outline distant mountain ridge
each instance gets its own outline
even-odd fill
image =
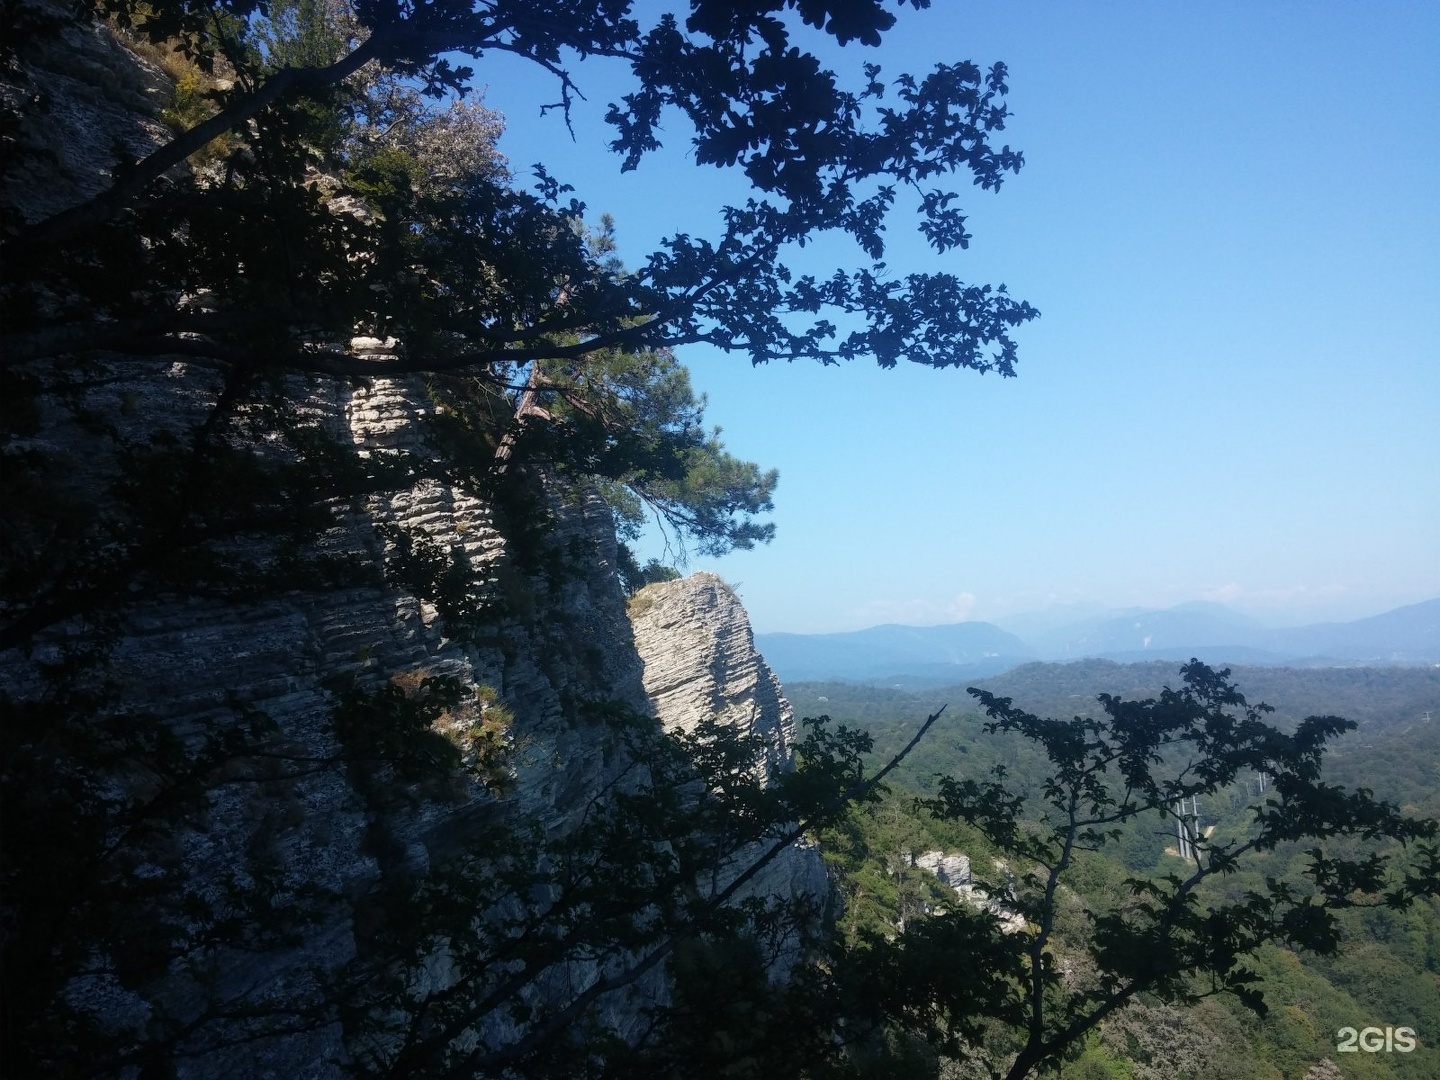
[[[997,674],[1030,660],[1063,661],[1096,658],[1125,662],[1198,658],[1210,663],[1319,666],[1375,666],[1440,664],[1440,599],[1433,599],[1360,620],[1274,629],[1219,604],[1195,602],[1168,609],[1096,614],[1062,626],[1047,625],[1042,616],[1021,616],[1009,622],[1016,633],[984,621],[920,627],[891,624],[836,634],[757,633],[756,645],[783,681],[852,680],[940,683]]]
[[[908,674],[941,680],[994,674],[1039,657],[1035,650],[1014,635],[984,621],[921,627],[887,624],[858,631],[815,635],[781,633],[755,634],[756,645],[782,680],[803,681],[838,677],[861,680]]]

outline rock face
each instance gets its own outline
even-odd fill
[[[250,717],[268,717],[282,761],[340,761],[334,718],[338,694],[415,685],[426,677],[447,676],[474,694],[478,714],[492,701],[509,715],[510,783],[504,795],[471,780],[438,796],[417,790],[380,809],[343,767],[282,769],[263,775],[253,760],[217,782],[203,818],[179,830],[170,849],[138,854],[131,879],[182,872],[198,895],[262,862],[274,871],[276,891],[305,886],[344,898],[326,917],[284,948],[217,950],[204,972],[180,962],[159,976],[124,980],[111,973],[79,975],[64,989],[69,1001],[103,1026],[143,1030],[159,1012],[198,1024],[268,992],[289,993],[368,948],[365,900],[396,874],[416,877],[446,862],[506,815],[524,815],[562,831],[626,766],[585,713],[587,701],[604,701],[655,714],[672,730],[689,730],[708,715],[763,739],[765,776],[792,767],[793,717],[775,678],[755,651],[748,621],[735,594],[710,574],[646,589],[632,605],[633,629],[616,573],[617,548],[611,509],[587,486],[536,476],[538,510],[548,524],[537,541],[544,558],[524,560],[502,510],[462,487],[427,479],[395,494],[365,496],[339,506],[322,546],[369,569],[371,584],[271,593],[247,601],[150,593],[141,577],[114,627],[104,673],[127,711],[155,718],[191,746]],[[21,175],[0,194],[22,217],[34,220],[95,192],[106,180],[106,155],[118,140],[137,155],[158,137],[156,72],[144,69],[93,26],[33,72],[44,105],[26,120],[41,138],[48,114],[57,145],[56,175]],[[49,455],[66,492],[102,516],[116,477],[115,443],[189,432],[201,423],[222,389],[215,372],[174,357],[96,356],[90,379],[66,404],[43,402],[34,432],[9,448]],[[310,423],[364,455],[434,458],[428,422],[437,408],[419,380],[344,381],[296,378],[285,388]],[[353,1051],[338,1021],[212,1051],[181,1044],[176,1076],[197,1078],[332,1077]],[[464,637],[450,631],[435,604],[386,575],[397,532],[425,538],[461,572],[490,617]],[[39,699],[43,670],[86,630],[63,624],[33,647],[0,651],[0,685],[16,700]],[[817,852],[796,845],[750,885],[751,894],[823,898],[827,883]],[[617,1001],[608,1019],[621,1031],[626,1008],[639,1020],[644,1000]],[[82,412],[108,418],[108,435],[75,421]],[[641,993],[660,994],[659,969]]]
[[[1017,933],[1025,930],[1026,922],[1023,916],[994,897],[984,888],[973,881],[970,857],[963,854],[932,850],[914,856],[913,865],[932,874],[955,891],[958,897],[969,905],[987,910],[997,917],[1004,933]],[[997,859],[994,867],[1003,878],[1009,875],[1007,867]]]
[[[759,737],[766,747],[763,769],[769,774],[792,767],[792,747],[795,733],[793,713],[776,677],[756,650],[747,614],[733,590],[714,574],[698,573],[682,580],[649,585],[633,597],[628,605],[637,649],[643,664],[643,686],[656,715],[668,729],[690,732],[703,718],[714,717],[747,736]]]
[[[642,682],[654,714],[669,731],[692,732],[704,719],[712,717],[746,736],[757,738],[764,749],[755,766],[765,780],[794,767],[794,716],[776,677],[756,649],[748,617],[738,596],[720,577],[709,573],[698,573],[682,580],[651,584],[634,595],[628,604],[636,648],[643,666]],[[758,875],[747,894],[802,900],[823,908],[829,895],[828,878],[817,848],[797,841]],[[745,854],[754,858],[759,848]]]
[[[122,47],[98,24],[65,26],[59,41],[46,42],[26,54],[27,82],[15,82],[0,76],[0,104],[21,119],[11,134],[22,147],[41,147],[45,153],[37,161],[20,154],[0,184],[6,203],[17,208],[25,220],[36,221],[94,195],[108,185],[119,151],[136,159],[151,151],[167,133],[158,116],[171,95],[171,88],[160,70]],[[64,12],[65,5],[54,0],[33,0],[32,6],[49,18]]]
[[[577,703],[598,698],[657,715],[669,729],[691,729],[706,715],[764,738],[766,775],[792,767],[793,719],[777,682],[755,650],[744,607],[719,579],[706,575],[645,590],[632,628],[617,576],[613,518],[607,505],[591,490],[549,484],[546,548],[565,557],[564,574],[529,573],[519,566],[493,506],[459,489],[428,481],[393,496],[371,497],[345,514],[324,543],[382,566],[389,543],[382,527],[394,525],[442,544],[497,607],[493,623],[468,641],[451,637],[432,603],[396,587],[362,587],[276,596],[246,604],[158,596],[137,601],[125,616],[107,668],[131,709],[156,715],[178,733],[197,733],[234,723],[236,704],[272,720],[287,755],[320,760],[340,753],[332,722],[337,689],[375,689],[437,674],[493,694],[512,715],[513,785],[502,798],[471,782],[438,799],[417,797],[379,813],[340,768],[217,789],[204,826],[183,835],[183,860],[199,888],[248,863],[262,837],[267,857],[292,885],[320,888],[361,902],[393,875],[421,875],[463,850],[503,815],[528,814],[562,830],[625,766]],[[84,979],[70,991],[103,1021],[144,1026],[158,995],[185,1017],[220,1012],[258,990],[303,987],[312,972],[342,965],[368,946],[360,908],[343,905],[292,949],[219,958],[220,973],[202,984],[180,971],[146,988],[128,987],[108,976]],[[356,388],[317,384],[304,390],[307,410],[367,453],[426,452],[424,421],[430,406],[419,389],[400,381],[379,380]],[[340,1023],[186,1059],[177,1067],[182,1078],[340,1077],[350,1050]],[[183,424],[206,399],[202,379],[180,363],[158,366],[116,357],[85,403],[134,425]],[[828,885],[818,852],[797,843],[772,862],[740,895],[823,901]],[[49,449],[66,455],[79,487],[102,481],[108,469],[102,446],[57,418],[40,435]],[[56,655],[47,644],[28,657],[16,649],[0,654],[0,683],[13,692],[35,685],[34,666]],[[623,1031],[649,995],[664,994],[660,971],[637,991],[607,1007],[604,1019]]]
[[[426,481],[395,495],[368,498],[323,539],[329,549],[383,566],[389,546],[382,529],[392,525],[442,544],[484,595],[494,598],[496,615],[484,632],[465,640],[449,636],[435,605],[400,588],[369,586],[275,596],[252,603],[159,596],[139,599],[124,616],[105,669],[130,711],[147,713],[190,741],[234,725],[241,714],[269,717],[277,745],[290,760],[327,760],[342,754],[332,721],[338,692],[376,689],[446,675],[478,694],[493,695],[512,715],[511,792],[502,799],[475,782],[461,783],[437,798],[419,792],[379,811],[344,769],[284,768],[265,778],[240,764],[235,781],[212,791],[203,827],[184,831],[175,855],[192,888],[212,890],[235,868],[249,867],[260,849],[279,874],[275,888],[318,889],[346,898],[294,948],[217,956],[217,972],[198,982],[183,967],[146,987],[127,986],[108,975],[81,978],[68,992],[103,1024],[144,1025],[158,1001],[186,1020],[224,1011],[260,994],[305,992],[314,971],[334,971],[368,947],[363,903],[395,875],[418,876],[466,848],[501,816],[525,815],[560,830],[613,778],[621,764],[577,713],[576,701],[601,697],[644,712],[647,702],[616,571],[612,512],[592,490],[550,485],[545,546],[566,558],[566,573],[530,573],[518,566],[492,506],[459,488]],[[357,389],[320,384],[296,388],[311,416],[367,453],[426,452],[424,421],[430,406],[419,387],[378,379]],[[138,429],[185,425],[206,403],[205,378],[183,365],[113,359],[83,404]],[[341,1024],[334,1023],[187,1059],[178,1066],[182,1078],[339,1077],[349,1052]],[[35,441],[68,463],[70,481],[79,492],[102,488],[110,470],[105,445],[56,413]],[[58,657],[59,642],[44,642],[32,653],[0,651],[0,686],[14,695],[38,687],[36,666]],[[135,873],[161,873],[142,863]]]
[[[923,853],[915,858],[915,865],[933,874],[943,883],[957,889],[972,884],[970,859],[962,854],[947,854],[938,850]]]

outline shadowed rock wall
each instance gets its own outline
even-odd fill
[[[764,738],[766,770],[790,768],[793,719],[774,676],[757,656],[743,607],[719,579],[704,575],[646,591],[651,610],[636,619],[637,651],[617,574],[612,511],[592,489],[536,476],[549,526],[541,540],[561,572],[538,572],[520,564],[498,508],[465,490],[429,479],[393,496],[369,496],[338,508],[337,523],[321,540],[326,552],[354,558],[383,580],[391,525],[427,538],[463,568],[494,617],[463,640],[449,634],[434,604],[392,584],[291,592],[242,602],[149,592],[138,575],[104,668],[125,711],[153,715],[187,740],[263,712],[277,728],[274,743],[292,763],[340,758],[332,717],[337,693],[431,675],[453,676],[468,688],[489,688],[511,713],[512,785],[503,797],[473,781],[378,812],[339,767],[300,769],[270,778],[246,773],[216,787],[205,815],[135,876],[184,866],[199,893],[252,864],[259,844],[277,873],[276,889],[316,886],[348,898],[293,947],[221,953],[203,974],[180,965],[163,978],[132,986],[105,972],[74,979],[69,999],[107,1024],[142,1028],[159,1003],[183,1019],[217,1015],[269,991],[301,990],[366,947],[363,900],[387,874],[423,874],[513,811],[562,829],[625,767],[583,715],[585,701],[602,700],[657,714],[671,729],[688,729],[707,713]],[[155,116],[164,80],[93,27],[75,31],[33,71],[23,137],[53,144],[50,170],[11,176],[3,200],[26,220],[40,219],[103,188],[117,144],[136,157],[165,135]],[[67,490],[100,515],[117,474],[114,446],[167,432],[182,438],[204,420],[222,390],[217,372],[184,357],[94,357],[89,377],[66,405],[46,401],[27,447],[52,458]],[[426,421],[435,408],[419,379],[366,382],[295,378],[288,388],[307,418],[366,454],[431,454]],[[349,1052],[338,1022],[177,1061],[177,1076],[198,1078],[331,1077]],[[0,652],[0,683],[20,700],[40,687],[39,669],[86,629],[62,624],[30,650]],[[827,886],[817,853],[798,846],[751,888],[781,896],[823,896]],[[80,412],[107,418],[108,435],[75,421]],[[617,998],[611,1013],[638,1012],[636,1002]],[[637,994],[662,995],[656,975]],[[437,959],[436,982],[451,978]]]

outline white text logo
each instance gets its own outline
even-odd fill
[[[1382,1051],[1407,1053],[1414,1050],[1417,1044],[1414,1030],[1408,1027],[1385,1028],[1367,1027],[1358,1031],[1352,1027],[1343,1027],[1337,1033],[1337,1051],[1374,1053]]]

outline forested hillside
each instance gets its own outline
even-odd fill
[[[1440,905],[1432,898],[1402,914],[1383,909],[1342,914],[1343,946],[1330,957],[1271,946],[1259,951],[1255,967],[1269,1012],[1259,1019],[1233,999],[1219,998],[1180,1008],[1142,998],[1108,1021],[1065,1075],[1092,1078],[1189,1076],[1197,1080],[1299,1079],[1330,1058],[1345,1077],[1427,1078],[1440,1074],[1440,1055],[1433,1032],[1440,1031]],[[930,850],[967,855],[977,880],[997,878],[996,861],[1005,854],[975,828],[937,820],[916,802],[935,795],[943,776],[982,779],[1003,765],[1010,790],[1034,795],[1047,762],[1034,744],[1015,733],[986,731],[986,718],[962,687],[917,692],[833,683],[803,683],[787,688],[797,708],[870,730],[879,761],[904,743],[926,716],[948,701],[947,713],[895,774],[893,789],[880,804],[852,814],[843,826],[826,834],[827,853],[846,899],[845,931],[895,933],[921,914],[954,901],[954,893],[912,859]],[[1338,742],[1326,765],[1327,782],[1367,789],[1414,814],[1440,814],[1440,674],[1430,670],[1249,668],[1233,673],[1248,698],[1276,702],[1275,721],[1291,729],[1303,717],[1320,711],[1349,712],[1360,726]],[[1054,716],[1102,714],[1099,693],[1152,697],[1179,680],[1169,665],[1088,661],[1067,665],[1030,664],[983,683],[1026,708]],[[1130,891],[1127,878],[1158,878],[1181,869],[1175,820],[1150,817],[1129,822],[1107,848],[1084,859],[1069,882],[1071,947],[1088,931],[1080,910],[1101,911]],[[1245,831],[1260,790],[1258,775],[1200,803],[1197,825],[1214,838]],[[1281,845],[1252,866],[1228,876],[1215,886],[1231,896],[1263,887],[1264,879],[1299,880],[1304,857],[1296,845]],[[1413,1028],[1419,1045],[1410,1052],[1340,1053],[1336,1048],[1342,1027]]]

